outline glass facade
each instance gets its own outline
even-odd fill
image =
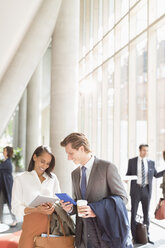
[[[156,63],[157,72],[156,70],[157,98],[156,108],[157,110],[157,159],[160,160],[161,160],[162,154],[162,150],[164,150],[165,148],[165,25],[163,25],[156,30],[156,50],[157,48],[156,55]]]
[[[126,174],[128,159],[137,155],[139,143],[149,143],[149,157],[156,161],[156,166],[159,172],[162,156],[162,152],[165,148],[165,1],[157,0],[81,0],[81,12],[80,55],[79,62],[80,76],[79,80],[80,88],[85,88],[85,90],[81,95],[79,102],[79,116],[79,129],[87,135],[90,139],[93,151],[96,155],[111,161],[117,165],[121,175]],[[158,184],[155,183],[155,202],[159,197]]]

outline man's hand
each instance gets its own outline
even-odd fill
[[[73,208],[73,204],[69,203],[71,202],[65,202],[65,204],[63,200],[60,201],[61,206],[67,213],[71,212]]]
[[[89,217],[93,218],[97,217],[96,216],[94,212],[93,211],[90,206],[80,206],[82,207],[78,207],[78,212],[82,214],[83,215],[85,215],[81,217],[83,218],[91,218]]]

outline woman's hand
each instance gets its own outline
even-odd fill
[[[63,200],[60,201],[61,206],[67,213],[71,212],[73,208],[73,204],[69,203],[71,202],[65,202],[65,204]]]
[[[55,207],[54,208],[54,204],[50,203],[45,203],[47,204],[43,204],[41,205],[36,208],[37,210],[37,212],[47,215],[51,215],[54,211]]]
[[[34,208],[25,208],[24,212],[26,213],[24,214],[39,213],[47,215],[51,215],[54,211],[55,207],[54,208],[54,204],[50,203],[45,203],[47,204],[43,204],[38,206]]]

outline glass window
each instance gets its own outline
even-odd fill
[[[137,2],[139,1],[137,0],[130,0],[130,7],[131,7]]]
[[[99,0],[99,7],[98,22],[98,40],[101,40],[103,35],[103,21],[102,18],[103,20],[102,13],[103,15],[102,11],[103,7],[102,6],[102,1],[104,0]]]
[[[107,104],[108,108],[107,109],[107,158],[109,161],[113,161],[113,138],[114,140],[113,134],[113,130],[114,110],[114,60],[112,59],[108,62],[107,63]]]
[[[116,17],[115,18],[115,22],[117,22],[128,12],[129,6],[129,0],[115,0],[115,13]]]
[[[85,38],[86,40],[85,42],[86,54],[90,47],[90,1],[88,0],[84,1],[86,2],[85,7],[86,8],[85,13],[86,13],[85,18],[85,32],[86,36]]]
[[[101,41],[98,45],[98,65],[101,65],[102,64],[103,54],[103,48],[102,43]]]
[[[83,22],[83,16],[84,18],[83,13],[83,6],[84,2],[82,1],[80,1],[80,32],[79,37],[80,35],[79,39],[80,43],[79,41],[79,57],[80,61],[83,55],[83,50],[82,52],[83,48],[83,27],[84,29]]]
[[[97,155],[100,156],[101,156],[101,146],[102,130],[102,68],[99,68],[97,72]]]
[[[109,27],[108,23],[109,15],[108,8],[109,4],[109,0],[103,0],[103,14],[102,12],[103,18],[103,35],[109,31]]]
[[[93,3],[93,44],[95,45],[97,43],[98,39],[98,33],[99,23],[98,19],[99,21],[98,15],[99,15],[98,11],[99,3],[98,5],[98,0],[94,0]]]
[[[103,0],[103,34],[107,33],[110,29],[112,29],[114,25],[114,0]]]
[[[85,75],[85,59],[82,59],[79,64],[79,69],[80,73],[79,74],[79,79],[81,80]]]
[[[82,13],[83,17],[82,18],[82,56],[85,56],[86,50],[86,0],[84,0],[83,3],[82,9],[83,7]]]
[[[121,171],[125,172],[125,168],[124,165],[126,165],[128,160],[128,51],[126,48],[126,50],[122,52],[120,59],[120,157]]]
[[[85,61],[85,74],[89,74],[93,69],[93,49],[91,52],[87,54]]]
[[[93,95],[91,94],[89,95],[88,108],[88,136],[90,144],[91,144],[92,140],[92,127],[93,113]]]
[[[114,25],[114,0],[110,0],[108,1],[109,5],[108,7],[109,13],[108,21],[109,29],[111,29]]]
[[[151,23],[161,16],[165,13],[165,1],[159,0],[150,0],[149,3],[149,22]]]
[[[137,40],[136,49],[136,150],[138,150],[139,144],[143,143],[147,143],[147,43],[146,34],[145,34]]]
[[[79,129],[82,131],[80,132],[84,132],[85,126],[85,97],[83,93],[83,91],[82,93],[80,89],[79,98],[79,114],[80,112],[79,117]],[[81,88],[82,83],[81,81],[79,87]]]
[[[130,39],[134,38],[137,35],[144,30],[147,26],[147,1],[145,0],[141,1],[140,1],[135,8],[134,7],[130,13]]]
[[[114,30],[112,30],[108,35],[107,34],[103,40],[103,61],[104,61],[111,57],[114,53]]]
[[[93,53],[93,69],[97,67],[98,65],[98,44],[95,48],[94,46]]]
[[[102,42],[101,42],[94,48],[93,52],[93,56],[94,54],[93,59],[93,68],[95,68],[99,66],[102,62],[103,56],[103,51]]]
[[[115,51],[117,51],[127,44],[128,42],[128,15],[116,26],[116,30],[115,45]]]
[[[90,0],[90,24],[89,22],[90,28],[90,49],[92,49],[93,45],[93,14],[94,16],[93,11],[93,0]]]
[[[157,157],[158,161],[162,160],[162,152],[165,148],[165,25],[164,25],[157,30],[157,75],[156,73],[157,81]]]

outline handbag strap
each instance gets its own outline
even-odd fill
[[[50,224],[52,217],[52,215],[48,215],[48,225],[47,234],[49,238],[50,232]],[[60,217],[57,213],[57,217],[59,222],[62,229],[63,235],[66,236],[66,235],[61,219]]]
[[[48,223],[47,234],[49,238],[50,232],[50,224],[52,217],[51,215],[48,215]]]

